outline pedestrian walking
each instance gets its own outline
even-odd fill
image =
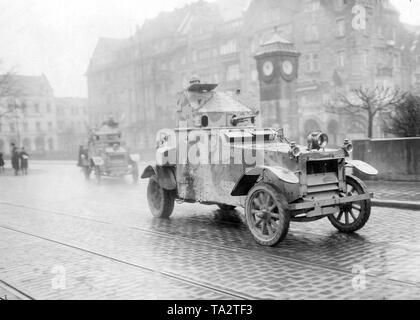
[[[4,168],[5,164],[3,156],[3,153],[0,152],[0,172],[4,172]]]
[[[11,144],[12,153],[11,157],[12,167],[14,170],[16,177],[19,173],[20,167],[20,155],[18,149],[14,143]]]
[[[22,173],[23,175],[27,175],[28,173],[28,166],[29,156],[25,149],[26,148],[22,148],[20,154],[20,161]]]

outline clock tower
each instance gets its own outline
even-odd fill
[[[261,115],[264,126],[272,126],[277,125],[284,129],[286,136],[299,140],[299,128],[298,105],[295,93],[298,74],[299,60],[300,55],[295,48],[294,44],[283,38],[276,32],[274,36],[260,47],[255,57],[257,61],[257,67],[259,75],[261,108]]]

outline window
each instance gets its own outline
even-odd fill
[[[199,60],[203,60],[211,58],[212,55],[212,51],[209,49],[203,49],[205,50],[200,50],[198,53],[198,58]]]
[[[336,22],[337,26],[337,34],[336,32],[337,37],[344,37],[346,29],[345,22],[344,18],[340,19],[339,18]]]
[[[52,122],[48,122],[48,129],[49,131],[53,131],[53,126]]]
[[[234,65],[232,65],[227,68],[226,79],[228,81],[235,81],[240,79],[240,68],[238,64]]]
[[[340,67],[341,68],[345,66],[345,51],[339,51],[337,55],[337,67]]]
[[[265,10],[262,15],[262,21],[264,24],[268,24],[276,21],[279,19],[280,13],[274,8],[270,8],[269,10]]]
[[[220,54],[223,55],[239,52],[238,51],[237,41],[235,39],[231,39],[222,45],[220,49]]]
[[[38,122],[36,124],[36,129],[39,133],[41,130],[41,124],[42,123]]]
[[[304,11],[307,12],[315,12],[319,10],[320,8],[320,1],[318,0],[305,0],[304,7]]]
[[[49,103],[47,103],[46,107],[47,113],[51,113],[51,104]]]
[[[28,123],[23,123],[23,130],[24,132],[28,132],[29,130],[28,131],[29,127],[28,129]]]
[[[364,68],[368,68],[369,64],[369,52],[370,51],[366,50],[362,53],[361,59],[362,63],[362,67]]]
[[[317,41],[319,40],[319,36],[318,27],[314,24],[310,24],[312,25],[307,25],[304,30],[304,38],[306,42],[312,42]]]
[[[320,70],[319,55],[315,53],[311,54],[309,54],[305,56],[305,62],[306,72],[319,72]]]
[[[35,103],[34,105],[34,109],[35,113],[40,113],[39,103]]]
[[[9,129],[11,133],[14,133],[15,131],[15,125],[13,124],[9,124]]]
[[[251,73],[251,77],[252,81],[256,82],[257,80],[258,82],[258,71],[256,70],[252,70]]]
[[[348,1],[349,0],[335,0],[334,3],[335,9],[338,11],[343,10],[346,5]]]
[[[27,106],[25,102],[22,102],[21,104],[21,108],[24,114],[28,113],[27,112]]]

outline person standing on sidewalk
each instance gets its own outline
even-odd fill
[[[19,173],[20,167],[19,163],[20,155],[18,149],[14,143],[11,144],[12,152],[11,160],[12,162],[12,168],[14,169],[16,177]]]
[[[5,164],[3,156],[3,153],[0,152],[0,172],[4,172],[4,168]]]
[[[29,156],[27,152],[26,153],[25,148],[22,148],[20,154],[20,161],[22,173],[23,175],[27,175],[28,173],[28,166]]]

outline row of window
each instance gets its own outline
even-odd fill
[[[87,107],[81,107],[75,108],[77,107],[57,107],[57,114],[64,116],[70,115],[74,116],[83,115],[87,115],[88,113]]]
[[[316,42],[320,40],[320,35],[319,28],[317,24],[312,23],[305,26],[304,29],[304,42]],[[397,28],[392,25],[386,26],[386,27],[379,25],[376,30],[378,37],[386,39],[388,41],[396,41],[397,35]],[[346,37],[347,23],[344,18],[340,18],[336,20],[336,24],[335,37]],[[365,35],[369,35],[371,31],[370,25],[366,25],[366,26],[362,31]]]
[[[303,56],[303,72],[319,72],[321,64],[320,59],[320,55],[317,53],[310,53]],[[399,56],[390,52],[378,52],[377,56],[377,60],[378,64],[392,67],[397,70],[399,66]],[[369,50],[364,50],[358,57],[352,56],[353,59],[359,61],[360,67],[364,68],[368,68],[370,65],[370,55]],[[345,50],[337,51],[336,58],[336,68],[344,68],[347,63],[347,54]]]
[[[16,103],[9,102],[6,106],[10,109],[12,109],[17,108],[15,109],[20,110],[24,113],[32,113],[30,112],[37,113],[43,113],[44,111],[48,114],[52,114],[52,107],[50,103],[46,103],[44,109],[44,106],[37,102],[31,105],[29,103],[25,102],[19,103],[14,104]]]
[[[24,131],[22,132],[30,132],[31,130],[31,126],[27,123],[21,123],[23,124],[19,124],[19,129]],[[35,125],[34,129],[38,132],[42,132],[44,128],[44,125],[40,122],[36,122]],[[13,133],[17,132],[17,128],[15,123],[10,123],[9,122],[8,127],[9,132]],[[48,131],[52,132],[54,130],[54,126],[52,122],[45,123],[45,127]],[[3,124],[0,124],[0,132],[3,132],[4,128]]]

